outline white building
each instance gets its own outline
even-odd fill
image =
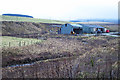
[[[82,33],[82,25],[76,24],[65,24],[63,25],[62,25],[60,30],[59,33],[64,34],[73,34],[74,33],[78,34]]]

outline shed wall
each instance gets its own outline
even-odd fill
[[[63,25],[62,24],[61,30],[61,34],[71,34],[72,29],[73,30],[71,25],[67,24],[67,26]]]
[[[91,33],[93,28],[90,28],[86,26],[83,26],[83,33]]]

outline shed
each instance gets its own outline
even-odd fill
[[[59,31],[60,34],[72,34],[73,32],[77,34],[83,33],[82,32],[82,25],[76,24],[65,24],[63,25],[62,25]]]
[[[103,27],[98,25],[93,25],[83,24],[79,24],[84,27],[81,28],[83,29],[83,33],[96,33],[96,32],[99,28],[102,32],[106,32],[106,28]]]

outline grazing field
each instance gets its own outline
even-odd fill
[[[21,46],[30,45],[36,43],[42,42],[42,40],[35,39],[29,38],[20,38],[7,36],[0,36],[0,37],[2,40],[2,44],[0,46],[3,47],[12,47]]]

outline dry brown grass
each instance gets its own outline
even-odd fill
[[[29,66],[18,67],[14,68],[10,67],[6,68],[3,68],[3,71],[5,71],[3,74],[4,77],[9,77],[11,76],[7,75],[7,72],[11,73],[12,77],[21,77],[20,76],[18,73],[19,72],[21,74],[23,73],[21,72],[17,70],[27,70],[27,72],[23,74],[27,76],[25,77],[36,77],[35,75],[29,74],[27,73],[32,70],[34,74],[38,74],[37,77],[45,78],[62,77],[83,77],[81,78],[88,76],[86,77],[92,78],[97,77],[102,77],[103,75],[106,77],[110,77],[109,72],[111,71],[116,74],[113,74],[112,77],[116,77],[117,73],[117,66],[118,48],[118,38],[113,37],[97,36],[97,37],[91,36],[93,37],[82,38],[80,37],[68,39],[66,38],[48,38],[45,42],[34,45],[28,46],[19,47],[14,48],[4,49],[3,54],[3,62],[7,64],[3,64],[3,66],[5,66],[9,64],[7,63],[9,62],[11,66],[13,60],[19,62],[16,64],[20,64],[19,61],[23,62],[24,64],[25,60],[28,60],[28,62],[32,60],[35,61],[34,59],[38,59],[38,63],[37,61],[36,64]],[[16,76],[12,75],[17,72],[14,72],[17,71],[18,71],[17,73]],[[37,69],[35,68],[40,69],[36,72],[34,72]],[[71,58],[74,56],[76,56],[76,58]],[[47,60],[45,61],[40,61],[42,60]],[[108,67],[112,65],[112,68],[110,67]],[[98,71],[99,73],[100,71],[99,76],[98,75]],[[65,57],[67,58],[62,58]],[[58,58],[60,59],[55,59]],[[106,72],[104,71],[107,70]]]

